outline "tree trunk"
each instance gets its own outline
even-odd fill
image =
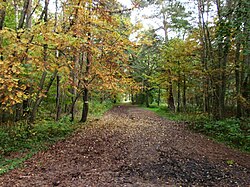
[[[175,110],[174,98],[173,94],[173,90],[172,81],[169,82],[168,90],[169,88],[168,102],[168,108],[172,111],[174,112]]]
[[[160,106],[161,96],[161,90],[160,85],[158,89],[158,93],[157,106],[159,107]]]
[[[245,53],[243,53],[243,66],[242,68],[244,69],[242,73],[243,80],[242,83],[242,95],[246,101],[245,104],[246,105],[245,107],[244,114],[246,114],[246,116],[250,116],[250,25],[249,21],[250,17],[250,12],[248,11],[246,11],[245,19],[246,21],[244,24],[244,31],[243,29],[244,38],[245,42],[244,40],[243,46]],[[245,0],[243,7],[244,5],[245,10],[249,10],[250,6],[249,2],[246,2]]]
[[[1,10],[0,8],[0,30],[2,30],[4,25],[5,15],[6,11],[5,6],[4,7],[3,6]],[[3,0],[4,4],[6,1],[7,0]]]
[[[163,27],[165,39],[165,44],[167,44],[169,40],[168,35],[168,25],[166,12],[165,14],[163,11],[162,15],[163,19]]]
[[[21,13],[21,15],[19,20],[18,29],[19,29],[23,28],[25,21],[25,19],[27,16],[29,5],[29,1],[31,0],[24,0],[23,9]]]
[[[43,100],[44,99],[44,95],[46,96],[51,87],[54,80],[55,79],[58,72],[56,69],[51,77],[49,82],[43,94],[43,96],[40,96],[40,94],[43,90],[43,89],[45,82],[45,80],[47,75],[46,71],[45,73],[44,71],[41,79],[40,82],[39,91],[37,93],[36,99],[31,112],[30,115],[29,122],[34,122],[38,108]]]
[[[70,108],[71,120],[69,121],[73,122],[75,118],[75,105],[78,98],[77,95],[74,99],[72,96],[71,100],[72,98],[72,104],[71,102]]]
[[[71,121],[74,121],[75,115],[74,116],[75,110],[75,104],[77,100],[78,96],[77,98],[77,95],[75,87],[76,83],[77,85],[76,81],[76,77],[77,65],[79,61],[79,57],[80,56],[76,55],[74,57],[74,63],[75,61],[73,69],[71,69],[71,73],[72,83],[70,90],[71,94],[71,99],[72,103],[71,104]]]
[[[228,60],[228,56],[230,47],[230,24],[225,24],[224,18],[222,15],[221,4],[222,3],[218,0],[216,2],[218,18],[218,26],[219,28],[217,33],[218,51],[218,61],[215,67],[216,72],[217,71],[216,75],[214,75],[215,87],[214,98],[215,100],[213,108],[213,114],[215,118],[215,119],[219,119],[224,118],[225,106],[226,81],[226,68]],[[228,12],[226,16],[228,22],[232,21],[231,20],[232,11],[228,11],[231,10],[231,0],[227,0],[226,3],[226,7]]]
[[[178,80],[177,87],[177,112],[180,112],[180,104],[181,100],[180,95],[181,97],[180,92],[180,80]]]
[[[82,117],[80,121],[80,122],[84,122],[83,123],[87,121],[89,107],[88,102],[88,90],[85,86],[84,90],[83,99],[83,106],[82,113]]]
[[[3,6],[1,10],[0,8],[0,30],[2,30],[4,26],[5,14],[6,10],[5,5],[4,8]],[[3,43],[2,38],[0,35],[0,50],[2,47],[2,41]],[[3,62],[4,58],[3,55],[4,54],[0,53],[0,60],[2,60]],[[6,0],[3,0],[3,2],[6,2]]]
[[[22,117],[23,111],[22,110],[23,108],[21,103],[17,104],[15,106],[16,111],[15,114],[14,118],[15,117],[14,121],[16,121],[16,122],[20,120]]]
[[[91,31],[89,30],[87,34],[88,38],[87,39],[88,48],[86,54],[86,63],[84,85],[83,105],[82,113],[82,117],[80,121],[81,122],[86,122],[87,120],[89,108],[88,101],[88,96],[89,92],[88,87],[89,82],[88,79],[90,75],[90,69],[92,62],[92,58],[91,43],[92,45],[91,36]],[[88,8],[89,14],[88,16],[89,22],[88,24],[90,24],[91,16],[92,9],[90,5]]]
[[[56,116],[55,120],[58,121],[60,117],[61,109],[60,96],[61,98],[60,87],[60,77],[61,76],[57,75],[57,86],[55,87],[57,87],[56,102]]]
[[[186,77],[184,73],[183,80],[183,109],[185,113],[186,111],[186,88],[187,90],[186,81]]]
[[[32,0],[28,0],[27,14],[26,19],[26,28],[31,28],[32,24],[32,14],[31,16],[32,12]]]
[[[30,115],[29,120],[30,122],[34,122],[36,116],[37,108],[38,110],[39,101],[41,97],[40,95],[42,90],[43,90],[43,89],[45,82],[47,74],[47,73],[48,72],[44,71],[41,78],[38,90],[36,95],[36,99],[34,104],[33,105]]]
[[[134,98],[134,94],[132,92],[131,95],[131,101],[133,105],[135,102]]]
[[[38,108],[42,101],[44,97],[45,96],[40,96],[40,94],[43,89],[45,82],[47,74],[46,70],[42,73],[42,76],[40,82],[39,89],[37,93],[36,100],[33,106],[30,116],[29,120],[32,124],[34,122]],[[26,0],[24,6],[23,14],[24,12],[25,14],[23,18],[22,17],[23,15],[21,16],[19,24],[19,28],[22,28],[24,21],[25,16],[27,13],[28,6],[29,0]],[[43,54],[43,58],[44,68],[47,69],[46,66],[47,66],[47,62],[48,54],[47,55],[48,46],[49,45],[45,44],[43,46],[44,49]],[[47,24],[48,18],[48,8],[49,0],[45,0],[44,15],[44,20],[45,24]],[[55,70],[45,91],[44,95],[46,95],[50,88],[56,76],[58,71],[56,70]]]
[[[149,106],[149,91],[147,87],[146,89],[145,102],[147,109]]]
[[[205,10],[205,4],[204,0],[198,0],[199,25],[200,29],[200,42],[202,47],[201,54],[201,63],[203,67],[204,71],[204,76],[202,84],[203,88],[203,112],[209,112],[209,107],[210,109],[209,102],[209,97],[210,99],[209,90],[209,84],[210,80],[208,76],[207,77],[208,67],[208,63],[211,62],[211,64],[214,64],[214,59],[213,61],[214,56],[212,50],[211,40],[209,31],[207,23],[206,24],[204,16]],[[206,5],[209,6],[209,4]],[[208,9],[210,8],[208,7],[207,7]],[[208,21],[208,16],[207,19]]]
[[[29,101],[31,100],[27,99],[25,100],[24,100],[22,105],[23,109],[22,108],[23,112],[23,116],[26,117],[28,116],[30,111],[29,110]],[[28,86],[25,90],[25,94],[28,95],[29,95],[31,91],[30,92],[31,88],[29,87]]]
[[[237,99],[236,100],[236,105],[237,103],[236,110],[236,115],[239,119],[241,117],[242,113],[240,97],[241,95],[241,89],[240,74],[240,70],[239,72],[240,67],[239,63],[240,59],[240,44],[238,41],[236,45],[235,60],[235,79],[236,95]]]
[[[180,83],[181,79],[180,81],[181,77],[180,72],[180,63],[178,60],[178,75],[177,90],[177,112],[180,112],[180,105],[181,101],[180,86],[181,86]]]
[[[173,84],[171,78],[171,72],[172,71],[168,70],[169,77],[168,80],[169,78],[168,83],[168,91],[169,91],[167,100],[168,102],[168,107],[171,111],[175,112],[175,106],[173,92]]]

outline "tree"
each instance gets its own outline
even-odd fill
[[[139,48],[137,53],[133,55],[132,66],[134,79],[139,83],[140,83],[141,87],[140,99],[137,99],[136,103],[141,103],[141,104],[145,102],[146,106],[149,107],[149,100],[151,93],[152,90],[155,89],[156,84],[153,79],[154,74],[155,74],[158,67],[160,49],[162,42],[161,38],[160,38],[155,34],[154,30],[149,30],[141,33],[140,32],[138,44]]]
[[[186,31],[189,27],[189,23],[186,19],[189,14],[189,13],[186,12],[185,8],[180,2],[176,1],[169,1],[155,0],[157,1],[152,1],[150,4],[156,5],[158,12],[154,15],[148,17],[155,18],[160,18],[162,21],[162,26],[158,29],[163,29],[164,33],[165,44],[167,47],[169,40],[169,29],[175,29],[179,31],[180,33],[184,28],[184,31],[183,36],[184,36]],[[171,78],[172,73],[170,69],[168,71],[169,77],[168,84],[168,100],[167,98],[168,105],[170,110],[175,111],[175,105],[173,93],[173,86]]]

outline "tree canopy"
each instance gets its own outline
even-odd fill
[[[179,1],[132,1],[132,8],[127,8],[115,0],[111,1],[101,0],[64,0],[46,1],[34,0],[10,1],[2,0],[0,6],[0,106],[1,122],[10,120],[15,121],[26,119],[33,123],[36,118],[40,107],[52,113],[57,121],[62,113],[70,115],[72,122],[81,109],[81,121],[86,122],[89,108],[89,101],[94,100],[101,102],[108,99],[115,102],[125,95],[129,95],[133,103],[145,103],[148,108],[152,103],[165,104],[172,112],[189,111],[199,111],[212,116],[216,119],[224,118],[228,115],[240,117],[249,116],[250,110],[250,15],[249,10],[250,3],[246,0],[228,0],[214,1],[196,0],[192,6],[196,9],[196,17],[189,11],[187,5]],[[158,19],[162,24],[157,28],[142,29],[139,25],[131,23],[130,13],[134,9],[142,9],[150,6],[156,8],[153,14],[145,15],[146,19]],[[158,29],[163,29],[164,35],[159,35]],[[131,39],[135,32],[137,36]]]

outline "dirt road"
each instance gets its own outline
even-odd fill
[[[188,131],[185,124],[173,122],[163,119],[148,111],[132,106],[118,106],[105,114],[100,120],[92,121],[69,138],[54,145],[48,150],[37,154],[30,159],[25,163],[25,167],[14,170],[0,177],[0,187],[8,187],[20,186],[24,187],[45,186],[77,187],[86,186],[157,186],[250,186],[250,155],[230,149],[223,145],[216,143],[204,136]]]

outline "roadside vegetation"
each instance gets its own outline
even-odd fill
[[[1,126],[0,127],[0,175],[6,172],[19,166],[26,160],[39,151],[48,149],[52,144],[56,142],[64,139],[70,135],[75,131],[80,128],[86,125],[79,122],[71,122],[69,115],[65,114],[59,121],[54,121],[53,119],[39,120],[31,126],[27,121],[21,121],[15,124],[11,123],[7,123]],[[112,102],[108,101],[101,104],[97,101],[93,101],[89,103],[91,107],[90,114],[90,120],[93,119],[100,118],[103,113],[112,108],[113,104]],[[77,118],[81,118],[78,115]]]

